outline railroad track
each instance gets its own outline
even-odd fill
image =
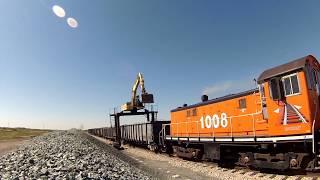
[[[146,149],[130,146],[125,145],[125,152],[131,155],[140,162],[139,157],[158,160],[159,161],[166,161],[173,166],[182,167],[189,169],[193,171],[202,173],[212,178],[230,179],[263,179],[286,180],[315,180],[320,179],[320,173],[305,172],[307,173],[293,171],[286,171],[282,172],[278,171],[277,172],[269,170],[256,170],[241,166],[227,167],[220,167],[216,162],[200,161],[194,161],[178,158],[180,157],[171,156],[167,154],[157,154]],[[222,177],[219,175],[224,175]]]
[[[246,175],[259,178],[278,179],[284,180],[289,179],[294,179],[298,180],[303,179],[310,179],[315,180],[320,179],[320,173],[308,172],[304,172],[307,174],[302,174],[303,172],[299,173],[291,172],[281,172],[279,171],[275,173],[276,172],[271,172],[271,170],[258,170],[250,169],[247,167],[240,166],[228,167],[230,168],[224,167],[220,167],[214,162],[201,161],[197,162],[189,160],[182,159],[181,161],[198,166],[204,167],[215,168],[223,172],[224,172],[237,175]]]

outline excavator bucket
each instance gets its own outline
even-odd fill
[[[142,103],[154,103],[153,94],[143,94],[141,95],[142,101]]]

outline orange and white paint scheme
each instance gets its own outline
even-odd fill
[[[243,138],[255,138],[256,141],[260,138],[277,137],[303,135],[312,135],[315,129],[319,129],[319,122],[320,114],[319,109],[320,67],[318,62],[315,57],[310,55],[264,71],[259,77],[257,81],[258,87],[255,89],[210,100],[205,99],[200,103],[188,106],[180,107],[171,111],[170,137],[175,137],[201,138],[210,137],[219,137],[223,142],[223,138],[238,138],[239,142]]]

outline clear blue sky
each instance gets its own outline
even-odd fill
[[[208,93],[210,98],[252,88],[254,87],[252,79],[258,76],[261,70],[310,54],[320,58],[320,1],[276,1],[211,1],[207,0],[199,1],[190,0],[178,1],[167,0],[159,1],[140,0],[136,1],[111,1],[99,0],[89,1],[81,0],[55,1],[35,0],[31,1],[1,0],[0,8],[0,126],[23,126],[27,127],[65,129],[79,126],[83,124],[85,128],[104,126],[108,117],[109,108],[120,105],[129,100],[131,87],[138,71],[144,74],[147,91],[154,94],[159,111],[159,119],[169,119],[169,110],[185,103],[189,104],[198,102],[202,93]],[[67,16],[75,17],[79,23],[79,27],[75,29],[68,27],[65,20],[54,15],[51,9],[55,3],[65,8]]]

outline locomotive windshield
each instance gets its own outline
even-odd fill
[[[285,76],[281,77],[282,78],[276,77],[278,78],[273,78],[269,81],[270,91],[270,97],[274,100],[280,100],[285,97],[296,95],[298,95],[300,92],[300,88],[299,81],[298,77],[296,73]]]
[[[282,80],[283,88],[285,96],[287,96],[296,95],[300,93],[299,83],[298,78],[296,72],[295,74],[287,75],[289,76],[282,77]]]

